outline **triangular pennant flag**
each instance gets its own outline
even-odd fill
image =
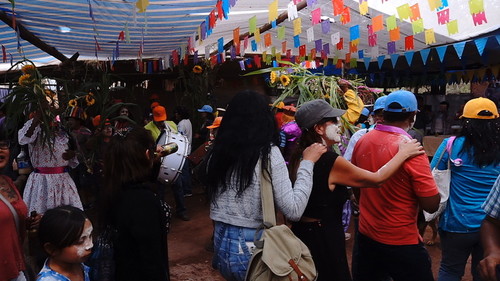
[[[380,70],[382,66],[385,59],[385,55],[380,55],[382,56],[378,56],[377,59],[379,68]]]
[[[371,57],[364,57],[363,59],[365,67],[365,68],[368,72],[369,65],[371,61]]]
[[[412,61],[414,53],[413,51],[409,51],[405,52],[405,57],[409,66],[411,66]]]
[[[399,57],[399,54],[391,54],[390,56],[393,68],[395,68],[395,66]]]
[[[480,56],[482,56],[485,48],[486,42],[487,44],[488,37],[484,37],[484,38],[475,39],[474,42],[476,46]]]
[[[496,39],[498,44],[500,45],[500,35],[496,35],[495,38]]]
[[[465,44],[467,42],[463,41],[462,42],[458,42],[453,44],[454,47],[457,54],[460,60],[462,57],[462,55],[464,50]]]
[[[442,64],[447,48],[446,44],[445,46],[442,46],[436,47],[436,50],[438,54],[440,61]]]
[[[424,65],[426,65],[428,56],[430,52],[430,49],[422,49],[420,52],[422,59]]]

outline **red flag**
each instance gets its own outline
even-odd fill
[[[6,47],[5,49],[4,45],[2,45],[2,51],[3,63],[6,63],[7,62]]]

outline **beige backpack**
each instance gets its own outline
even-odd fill
[[[293,233],[287,225],[276,225],[276,219],[271,182],[265,175],[264,169],[261,174],[261,196],[263,212],[263,224],[256,233],[254,241],[256,247],[249,263],[245,281],[311,281],[315,280],[317,276],[317,272],[310,252],[306,245],[298,238]],[[263,231],[261,239],[257,241],[257,237],[261,230]]]

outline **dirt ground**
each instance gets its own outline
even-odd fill
[[[169,258],[171,276],[171,280],[176,281],[222,281],[224,280],[218,272],[211,267],[212,252],[207,251],[206,247],[209,244],[213,229],[212,222],[209,217],[209,209],[204,197],[201,187],[195,187],[193,191],[193,196],[185,198],[189,216],[191,217],[191,221],[182,221],[174,216],[172,220],[171,231],[168,236]],[[434,246],[426,246],[432,259],[432,265],[435,278],[437,278],[441,256],[439,236]],[[346,242],[348,259],[350,262],[353,242],[353,237]],[[470,259],[466,269],[466,273],[462,281],[471,281],[472,279],[470,272]],[[171,193],[167,192],[166,199],[168,203],[174,206],[173,198]],[[423,240],[427,241],[431,236],[431,230],[428,226]],[[348,232],[352,233],[352,226]]]

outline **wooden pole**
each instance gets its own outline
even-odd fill
[[[67,61],[69,59],[65,55],[61,53],[55,48],[47,44],[36,36],[31,32],[25,28],[22,24],[16,21],[16,28],[18,29],[20,37],[33,45],[37,47],[41,50],[63,62]],[[1,20],[12,28],[14,28],[12,18],[3,11],[0,11],[0,20]]]

